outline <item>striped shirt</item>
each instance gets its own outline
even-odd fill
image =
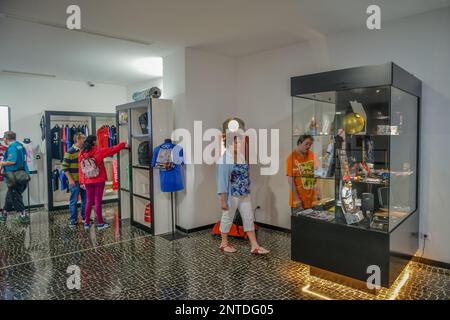
[[[80,149],[74,145],[64,154],[64,158],[62,164],[62,169],[66,174],[66,172],[70,173],[73,178],[76,182],[79,181],[79,172],[78,159],[80,151]]]

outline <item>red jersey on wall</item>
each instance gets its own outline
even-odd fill
[[[3,161],[3,157],[5,152],[6,152],[7,147],[4,146],[0,144],[0,161]],[[3,182],[4,181],[3,170],[4,169],[0,169],[0,182]]]
[[[107,127],[101,127],[101,128],[97,130],[97,134],[98,144],[99,148],[108,148],[109,146],[109,134],[110,136],[109,128]]]

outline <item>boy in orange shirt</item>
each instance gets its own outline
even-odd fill
[[[312,208],[317,200],[317,192],[316,188],[317,180],[314,176],[314,170],[320,167],[320,165],[314,153],[310,150],[315,139],[310,135],[301,135],[297,142],[297,147],[289,156],[286,162],[286,174],[289,178],[290,192],[290,206],[293,208],[307,209]]]

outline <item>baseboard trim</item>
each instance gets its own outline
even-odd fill
[[[53,209],[47,211],[52,212],[63,210],[67,210],[69,209],[69,205],[67,204],[68,205],[63,205],[53,206]],[[109,204],[118,203],[119,201],[119,199],[107,199],[102,201],[102,204]],[[81,207],[81,203],[78,203],[77,206],[77,208],[79,208]]]
[[[256,224],[257,226],[269,229],[286,233],[291,233],[291,230],[289,229],[280,227],[267,224],[258,222],[256,222]]]
[[[450,270],[450,263],[447,263],[433,260],[414,256],[413,258],[412,256],[412,261],[432,266],[446,269]]]
[[[188,234],[213,228],[215,224],[211,224],[203,226],[202,226],[190,229],[186,229],[181,227],[177,225],[176,228],[178,230],[184,233]]]
[[[202,226],[190,229],[186,229],[181,227],[177,225],[176,229],[184,233],[188,234],[213,228],[215,224],[210,224],[208,225]],[[257,226],[273,230],[287,233],[291,234],[291,230],[289,229],[284,228],[271,225],[257,222],[256,223]]]
[[[26,206],[27,210],[29,207],[29,209],[33,209],[44,208],[44,204],[36,204],[34,205]]]

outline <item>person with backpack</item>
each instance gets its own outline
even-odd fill
[[[110,157],[119,152],[127,146],[123,142],[110,148],[98,148],[97,136],[90,135],[85,140],[78,159],[79,167],[79,176],[80,186],[86,190],[86,198],[85,221],[84,227],[86,230],[90,228],[90,218],[92,207],[95,203],[95,209],[97,221],[97,229],[99,230],[104,229],[109,227],[109,224],[104,222],[102,214],[102,205],[103,197],[107,175],[104,162],[105,158]]]
[[[12,131],[8,131],[4,133],[4,141],[8,147],[4,155],[4,161],[0,162],[0,167],[3,168],[8,188],[5,201],[4,209],[0,216],[0,222],[6,222],[7,216],[13,211],[19,212],[19,221],[23,223],[27,223],[31,220],[25,208],[22,195],[28,185],[30,178],[30,174],[26,160],[27,154],[25,148],[20,142],[16,141],[16,133]]]

